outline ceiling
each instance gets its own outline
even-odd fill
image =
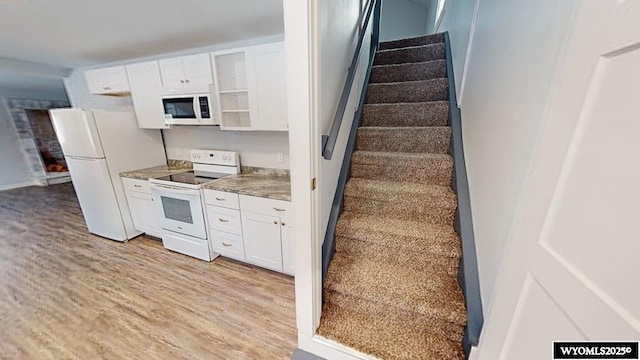
[[[100,0],[0,0],[0,58],[52,65],[61,68],[74,68],[155,55],[198,47],[284,33],[282,0],[176,0],[172,1],[150,0],[105,1]]]

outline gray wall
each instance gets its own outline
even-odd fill
[[[554,70],[562,51],[562,45],[572,12],[573,1],[540,0],[527,2],[504,0],[482,0],[479,4],[477,20],[467,65],[467,75],[464,84],[461,103],[464,147],[470,190],[481,289],[485,315],[491,308],[495,285],[505,251],[513,240],[511,233],[515,214],[518,209],[521,194],[529,169],[554,75]],[[460,82],[475,0],[448,0],[442,30],[450,30],[456,76]]]
[[[18,136],[12,123],[6,103],[6,98],[11,97],[17,97],[41,99],[62,100],[66,100],[67,98],[61,79],[36,79],[31,76],[24,76],[17,74],[13,74],[11,78],[24,78],[22,86],[7,88],[7,81],[0,88],[0,190],[22,186],[29,185],[32,179],[25,160],[22,153]],[[27,85],[35,87],[29,89]]]
[[[424,35],[430,30],[428,22],[429,16],[427,7],[405,0],[383,0],[381,13],[380,36],[380,41],[386,41]]]

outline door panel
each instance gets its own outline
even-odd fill
[[[50,112],[55,131],[65,156],[83,157],[90,158],[103,158],[104,154],[93,114],[89,112],[77,109],[57,109]]]
[[[192,55],[183,57],[183,60],[185,77],[189,85],[194,85],[198,84],[205,85],[213,84],[212,68],[209,53],[202,54]]]
[[[126,232],[111,181],[107,164],[105,159],[77,159],[66,156],[66,161],[70,171],[72,180],[88,229],[91,233],[111,239],[121,241],[127,240]]]
[[[640,168],[636,165],[640,147],[640,110],[637,106],[640,80],[640,3],[628,1],[577,2],[577,10],[558,66],[535,150],[512,230],[512,245],[504,257],[491,311],[485,324],[478,351],[478,360],[551,358],[552,341],[637,341],[640,337],[640,293],[635,285],[640,270],[636,255],[640,253],[638,210],[640,199]]]

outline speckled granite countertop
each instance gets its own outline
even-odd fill
[[[252,196],[268,198],[278,200],[291,201],[291,188],[289,176],[280,176],[249,173],[229,176],[207,182],[201,185],[205,189],[209,189],[235,193]]]
[[[165,165],[163,166],[159,166],[143,169],[128,171],[120,173],[120,177],[135,179],[143,180],[147,180],[151,178],[157,178],[191,170],[190,168],[182,166],[170,165]]]

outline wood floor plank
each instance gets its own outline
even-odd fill
[[[43,188],[36,187],[0,192],[0,359],[17,359],[289,359],[296,346],[294,287],[291,277],[223,258],[208,263],[166,250],[157,239],[142,236],[123,244],[88,233],[71,184],[62,184]]]

